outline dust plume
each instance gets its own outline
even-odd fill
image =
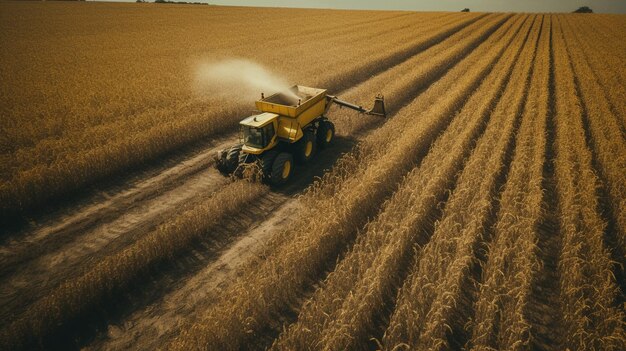
[[[203,92],[215,96],[232,99],[241,100],[255,100],[260,98],[262,92],[267,96],[279,92],[294,103],[297,103],[299,97],[294,93],[287,90],[291,85],[284,79],[257,63],[243,59],[230,59],[217,62],[201,64],[197,71],[197,80]]]

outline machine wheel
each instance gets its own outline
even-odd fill
[[[293,172],[294,164],[293,156],[289,153],[281,152],[276,157],[272,165],[272,170],[270,179],[272,184],[277,185],[283,184],[287,182],[291,176]]]
[[[219,171],[225,174],[231,174],[236,170],[239,163],[239,158],[242,147],[241,145],[237,145],[221,151],[218,153],[217,166]]]
[[[330,145],[334,139],[335,132],[335,128],[333,123],[329,121],[321,121],[317,130],[316,140],[317,138],[317,144],[320,148],[324,148]]]
[[[305,131],[303,137],[299,141],[294,144],[294,157],[298,163],[303,164],[307,162],[314,156],[316,147],[316,139],[314,133],[310,131]]]
[[[272,173],[273,169],[272,168],[273,164],[279,153],[275,150],[271,150],[266,152],[260,157],[260,159],[261,168],[263,175],[263,179],[266,180],[270,180],[272,177]]]

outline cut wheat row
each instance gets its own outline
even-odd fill
[[[522,28],[494,68],[474,92],[449,126],[433,145],[421,164],[407,175],[398,189],[374,220],[368,224],[352,249],[329,276],[323,286],[305,306],[298,317],[298,321],[273,344],[276,349],[323,349],[327,350],[364,348],[368,343],[369,339],[377,334],[377,321],[384,320],[385,309],[396,294],[396,287],[402,283],[404,268],[410,261],[413,254],[420,255],[422,246],[428,242],[434,221],[438,216],[440,202],[445,200],[446,194],[454,185],[455,179],[475,141],[486,127],[491,133],[499,133],[500,118],[490,113],[508,79],[533,21],[529,20]],[[501,100],[499,106],[511,102]]]
[[[563,304],[563,324],[565,334],[563,348],[582,349],[623,350],[626,340],[623,321],[625,317],[623,311],[614,305],[619,292],[611,268],[610,256],[603,242],[603,237],[606,226],[598,211],[598,201],[595,190],[599,182],[592,167],[592,155],[586,144],[583,119],[573,73],[560,20],[557,16],[553,25],[553,40],[552,51],[554,67],[556,107],[555,146],[556,155],[555,168],[557,187],[560,231],[562,235],[562,250],[559,262],[560,288]]]
[[[247,331],[257,331],[282,307],[296,302],[305,287],[318,276],[354,236],[354,228],[361,227],[366,219],[377,211],[379,205],[396,186],[403,176],[425,153],[430,143],[447,122],[447,116],[453,112],[466,94],[473,90],[496,57],[480,56],[483,50],[478,50],[471,61],[483,67],[469,74],[464,75],[469,66],[437,82],[433,87],[432,93],[440,94],[454,81],[461,81],[454,91],[450,91],[434,115],[423,114],[422,123],[413,126],[409,144],[392,148],[390,139],[380,138],[381,130],[388,128],[389,122],[364,139],[363,144],[377,145],[390,151],[374,156],[370,154],[361,154],[357,151],[344,156],[331,171],[302,198],[303,205],[318,214],[315,218],[307,217],[299,218],[283,231],[276,233],[268,244],[269,255],[257,266],[251,265],[207,314],[203,320],[190,328],[184,329],[180,338],[171,346],[180,349],[200,347],[236,349],[248,344],[251,335]],[[414,117],[414,113],[399,113],[393,119]],[[380,174],[386,174],[386,183],[380,183]],[[429,91],[419,97],[431,95]]]
[[[507,161],[508,155],[516,144],[514,139],[525,97],[524,90],[527,86],[541,24],[541,16],[538,16],[507,88],[500,102],[492,112],[493,123],[488,128],[463,170],[458,183],[445,209],[443,218],[437,224],[432,238],[411,268],[412,272],[402,287],[395,310],[383,340],[386,349],[400,348],[440,350],[463,347],[466,334],[465,327],[472,313],[474,297],[475,276],[485,243],[490,240],[491,225],[498,199],[498,192],[508,169]],[[522,128],[529,124],[528,116],[523,115]]]
[[[24,347],[31,347],[44,337],[57,330],[67,322],[90,310],[108,296],[122,290],[143,272],[158,263],[173,257],[182,249],[188,246],[194,239],[211,235],[212,227],[219,226],[223,217],[232,215],[240,209],[242,203],[247,203],[266,190],[263,186],[243,181],[231,184],[206,200],[183,212],[146,235],[122,251],[105,258],[83,274],[68,280],[29,307],[18,319],[0,329],[0,338],[3,346],[9,349],[18,349]]]

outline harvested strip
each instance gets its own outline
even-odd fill
[[[13,349],[28,345],[49,334],[69,320],[94,307],[107,296],[120,290],[145,270],[159,262],[172,258],[180,250],[188,245],[196,238],[211,233],[211,228],[220,224],[220,219],[238,210],[241,206],[265,191],[263,186],[243,181],[232,183],[221,191],[195,207],[181,214],[117,254],[107,257],[82,276],[69,280],[30,307],[19,319],[0,330],[0,338],[6,347]]]

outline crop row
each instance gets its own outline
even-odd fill
[[[563,302],[563,321],[564,333],[568,336],[564,341],[563,348],[615,350],[623,349],[624,343],[623,311],[614,306],[618,292],[609,255],[603,241],[606,224],[600,216],[596,194],[598,179],[592,167],[592,154],[587,146],[582,111],[564,35],[561,21],[557,16],[554,24],[552,52],[554,65],[554,78],[556,110],[555,121],[555,175],[557,187],[560,232],[562,236],[562,249],[559,261],[560,289]]]
[[[542,264],[538,257],[538,227],[544,216],[542,205],[544,200],[543,179],[546,146],[546,137],[545,130],[549,97],[550,47],[550,19],[547,15],[541,29],[541,35],[537,37],[538,44],[532,78],[523,85],[523,90],[516,92],[521,95],[528,90],[528,96],[519,133],[516,139],[514,154],[501,198],[496,221],[493,227],[493,241],[488,247],[488,260],[484,266],[482,282],[475,308],[475,314],[471,326],[472,331],[471,346],[477,349],[499,349],[516,350],[528,347],[533,336],[528,307],[531,298],[532,286],[536,281]],[[518,114],[515,110],[510,114]]]
[[[616,230],[618,245],[622,248],[626,248],[626,172],[626,139],[620,130],[620,123],[618,117],[614,114],[601,86],[608,82],[598,80],[594,69],[590,66],[586,57],[580,50],[580,44],[576,39],[576,35],[564,17],[562,20],[563,34],[570,59],[577,88],[577,92],[580,96],[584,110],[584,123],[589,134],[590,142],[598,169],[609,195],[612,211],[615,216],[617,226]],[[626,105],[622,99],[622,109]],[[612,86],[606,86],[610,90]]]
[[[378,87],[378,92],[386,96],[386,108],[391,114],[402,108],[408,99],[427,87],[452,65],[458,61],[464,53],[480,44],[496,28],[487,24],[491,22],[497,23],[503,21],[505,17],[490,15],[468,25],[461,31],[455,33],[443,41],[397,65],[379,75],[373,77],[363,84],[358,85],[348,90],[342,96],[349,100],[361,100],[366,97],[365,103],[371,103],[370,98],[366,93],[370,86]],[[361,117],[348,112],[333,111],[334,119],[340,119],[337,124],[339,130],[347,130],[353,133],[358,132],[360,128],[354,126],[362,124]],[[432,100],[428,101],[422,100],[422,108],[426,108],[434,102]],[[400,119],[395,118],[392,122],[400,125]],[[432,59],[440,56],[446,59]],[[470,38],[467,33],[474,33]],[[404,77],[398,80],[397,77]]]
[[[407,174],[396,192],[385,204],[378,216],[368,224],[351,250],[326,280],[323,288],[317,290],[313,298],[301,311],[297,322],[274,343],[277,349],[353,349],[363,347],[377,331],[377,323],[396,294],[397,286],[402,283],[404,268],[411,260],[412,255],[421,256],[421,248],[427,243],[442,203],[454,185],[456,177],[473,145],[486,128],[493,134],[501,131],[493,126],[502,120],[491,114],[491,109],[500,96],[500,91],[505,86],[532,23],[530,19],[522,28],[496,65],[466,102],[442,135],[437,139],[419,166]]]
[[[489,41],[472,53],[469,62],[461,61],[462,68],[451,71],[408,106],[395,115],[393,119],[366,137],[362,143],[375,150],[375,144],[386,152],[364,154],[356,151],[343,157],[323,179],[311,188],[301,200],[303,205],[317,215],[297,218],[289,227],[275,234],[268,246],[269,255],[257,266],[250,266],[225,294],[225,298],[209,311],[204,319],[185,331],[173,346],[180,349],[199,347],[236,349],[246,344],[247,340],[285,306],[296,302],[302,291],[326,269],[328,265],[354,237],[356,228],[361,227],[367,218],[375,214],[380,203],[395,189],[396,185],[427,151],[428,147],[464,99],[479,83],[503,49],[506,43],[501,43],[498,50],[490,51],[494,44]],[[385,130],[392,127],[395,120],[407,120],[419,116],[421,122],[403,130],[395,129],[397,133],[393,140],[384,138]],[[440,104],[427,111],[414,110],[418,100],[432,98],[432,94],[441,97]],[[498,30],[494,36],[500,39],[510,26]],[[486,27],[498,27],[502,22],[495,22]],[[469,70],[472,64],[478,65],[475,70]],[[381,174],[385,174],[385,182],[380,181]],[[450,90],[451,82],[459,83]],[[445,86],[448,94],[442,96]]]
[[[605,53],[601,46],[603,42],[596,32],[587,27],[588,31],[578,30],[573,29],[582,25],[575,18],[565,17],[564,20],[567,23],[571,33],[570,38],[575,39],[577,44],[581,49],[584,54],[586,60],[593,69],[593,75],[601,82],[600,87],[609,101],[612,109],[616,114],[622,125],[622,131],[626,136],[626,104],[622,103],[626,100],[626,62],[613,55]]]
[[[447,349],[451,347],[462,347],[465,333],[464,328],[472,310],[472,290],[475,267],[484,247],[483,240],[489,240],[489,227],[494,211],[494,201],[507,168],[507,155],[514,146],[513,139],[519,120],[518,111],[524,100],[523,90],[530,69],[541,17],[535,17],[534,27],[527,30],[526,44],[516,64],[504,94],[491,113],[490,123],[464,168],[446,206],[442,219],[437,223],[433,236],[411,268],[411,274],[402,287],[395,310],[383,340],[386,348],[391,349],[396,346],[411,349]]]

